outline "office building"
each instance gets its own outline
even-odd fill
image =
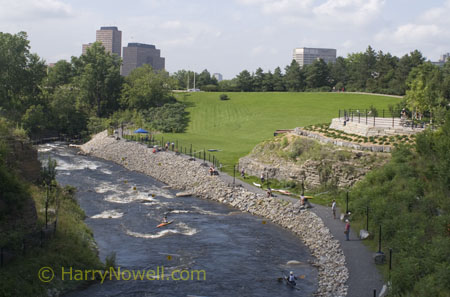
[[[154,70],[163,70],[165,67],[165,58],[160,56],[160,50],[155,47],[154,45],[138,43],[128,43],[128,46],[123,48],[123,62],[121,72],[122,76],[127,76],[134,69],[146,64],[150,65]]]
[[[117,27],[113,26],[114,27],[102,27],[96,31],[96,42],[101,42],[106,51],[113,54],[117,54],[121,58],[122,38],[122,31],[119,31]],[[91,43],[87,44],[83,44],[82,49],[82,53],[85,54],[87,49],[93,44]]]
[[[297,61],[301,68],[305,65],[310,65],[315,61],[319,59],[323,59],[325,63],[333,62],[332,63],[336,62],[336,49],[318,48],[308,48],[305,47],[301,48],[295,48],[293,52],[293,59]]]
[[[223,80],[223,77],[221,73],[215,73],[214,72],[213,77],[215,77],[218,82],[219,82]]]
[[[122,31],[119,31],[117,27],[101,27],[100,30],[96,30],[96,40],[97,42],[101,42],[102,44],[105,48],[106,52],[110,52],[111,53],[116,54],[120,57],[121,56],[122,40]]]
[[[438,60],[440,61],[434,62],[430,62],[433,64],[441,67],[445,65],[444,64],[448,61],[450,61],[450,53],[448,53],[441,55],[440,59]]]

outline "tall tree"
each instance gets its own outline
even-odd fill
[[[259,92],[263,90],[263,84],[265,76],[265,75],[262,68],[259,67],[256,71],[254,76],[253,83],[253,89],[254,91]]]
[[[252,75],[246,70],[241,71],[239,74],[236,78],[237,78],[237,85],[239,89],[240,90],[246,92],[254,91],[253,90],[253,80]]]
[[[285,70],[284,83],[288,91],[296,91],[294,92],[302,91],[304,88],[304,79],[303,74],[298,63],[294,60],[292,60],[291,64],[287,66],[286,66]]]
[[[72,77],[73,79],[74,73],[72,68],[72,64],[64,60],[59,60],[53,67],[49,67],[48,69],[47,82],[47,86],[51,88],[53,90],[57,88],[59,86],[65,85],[71,83]]]
[[[329,86],[329,80],[330,75],[329,74],[329,70],[327,64],[321,59],[314,61],[312,64],[307,66],[305,70],[306,74],[306,84],[308,88],[314,89],[326,86]]]
[[[121,100],[122,106],[129,109],[146,110],[152,107],[158,107],[162,106],[166,103],[173,101],[172,90],[175,83],[174,81],[167,72],[163,71],[154,72],[150,65],[146,64],[133,70],[127,78],[123,87]]]
[[[269,92],[274,90],[273,81],[273,75],[270,70],[265,74],[264,73],[264,77],[262,85],[262,91],[266,92],[270,91]]]
[[[41,91],[40,85],[46,74],[44,62],[35,54],[30,53],[29,41],[25,32],[20,32],[14,35],[0,32],[0,108],[9,111],[4,115],[18,123],[27,109],[32,105],[39,105],[39,95]]]
[[[86,53],[79,58],[73,57],[72,62],[75,66],[75,70],[77,75],[76,84],[83,92],[82,97],[82,102],[87,110],[95,110],[95,115],[99,117],[106,116],[118,109],[119,105],[119,100],[123,79],[120,73],[120,59],[106,52],[104,47],[99,42],[95,42],[92,46],[87,49]]]
[[[273,89],[274,91],[278,91],[280,92],[285,91],[284,78],[284,77],[280,68],[281,67],[277,67],[274,71],[272,81],[273,85]]]

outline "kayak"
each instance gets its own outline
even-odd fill
[[[166,223],[162,223],[158,225],[157,224],[157,228],[159,228],[170,224],[174,221],[171,221]]]
[[[253,182],[253,184],[257,187],[261,187],[261,184],[260,184]]]

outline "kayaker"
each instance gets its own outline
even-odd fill
[[[164,215],[163,222],[164,223],[168,223],[167,214],[165,217]]]
[[[290,274],[287,280],[292,286],[295,286],[296,284],[295,280],[297,280],[297,279],[293,273],[293,271],[290,271]]]

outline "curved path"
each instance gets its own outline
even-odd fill
[[[331,211],[331,207],[326,207],[321,205],[313,204],[311,210],[321,218],[332,234],[340,243],[346,259],[346,265],[349,271],[349,278],[347,282],[348,288],[348,297],[370,297],[374,296],[374,289],[379,295],[384,283],[382,277],[377,268],[372,257],[373,253],[362,243],[355,231],[351,229],[350,237],[350,241],[345,240],[344,230],[345,224],[338,219],[334,219]],[[265,191],[242,181],[238,179],[235,179],[236,186],[241,186],[251,191],[259,193],[265,193]],[[220,173],[220,177],[229,184],[233,184],[233,178],[225,173]],[[297,199],[276,193],[277,198],[297,203]],[[337,217],[341,216],[338,208],[337,213]]]

